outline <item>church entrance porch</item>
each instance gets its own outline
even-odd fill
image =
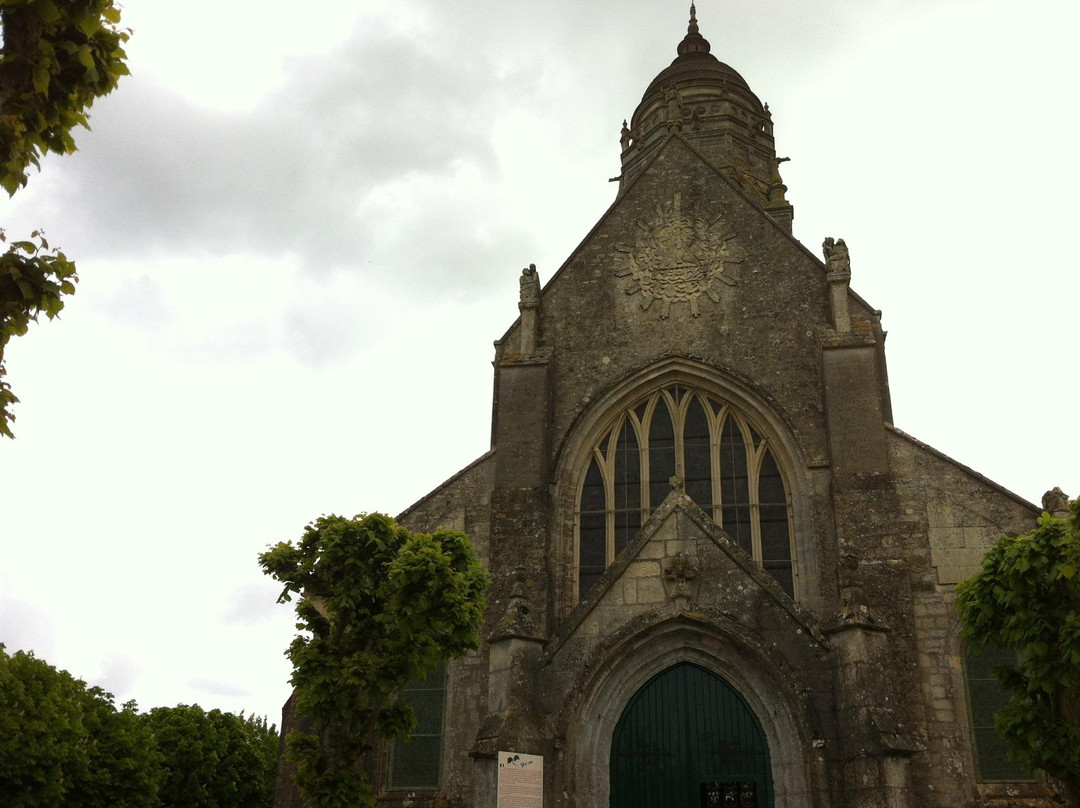
[[[658,674],[641,687],[624,709],[612,736],[610,767],[610,808],[692,808],[717,806],[747,808],[773,808],[773,788],[768,746],[759,720],[741,695],[722,678],[694,664],[680,663]]]

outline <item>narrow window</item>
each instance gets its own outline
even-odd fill
[[[640,453],[637,437],[631,421],[628,417],[624,422],[615,450],[614,517],[614,551],[616,555],[626,546],[641,527],[641,480]]]
[[[654,510],[663,502],[670,490],[669,478],[676,474],[675,453],[675,435],[673,423],[665,398],[659,397],[651,419],[648,442],[649,450],[649,507]]]
[[[721,505],[721,527],[748,553],[753,553],[747,455],[747,449],[742,431],[735,418],[729,415],[725,420],[721,432],[720,453]]]
[[[389,780],[391,788],[438,788],[440,784],[443,725],[445,698],[446,666],[444,661],[427,678],[408,683],[404,691],[405,700],[413,709],[417,722],[409,741],[394,741],[391,752]]]
[[[683,442],[684,448],[685,488],[688,495],[706,512],[711,512],[712,504],[712,457],[709,424],[708,418],[699,398],[695,396],[690,402],[685,422]]]
[[[784,483],[771,451],[765,448],[759,474],[758,495],[762,561],[762,567],[775,578],[789,595],[794,596],[794,585],[791,558],[791,547],[789,527],[789,511]]]
[[[1015,782],[1036,780],[1033,774],[1023,763],[1009,759],[1009,745],[996,729],[994,722],[994,714],[1009,704],[1009,695],[993,675],[993,668],[1014,666],[1018,660],[1015,651],[987,645],[980,654],[966,654],[964,660],[964,665],[977,780],[981,782]]]
[[[584,597],[606,569],[607,562],[606,537],[606,498],[603,477],[598,461],[594,458],[590,465],[582,491],[579,530],[579,597]]]

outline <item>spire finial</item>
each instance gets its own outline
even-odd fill
[[[690,16],[687,33],[683,40],[679,45],[677,51],[680,56],[687,54],[708,54],[710,50],[710,44],[699,34],[699,28],[696,16],[696,5],[692,2],[690,6]]]

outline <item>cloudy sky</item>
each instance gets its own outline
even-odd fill
[[[8,346],[9,379],[18,397],[16,440],[0,442],[0,643],[28,650],[145,708],[183,702],[276,716],[286,696],[292,617],[255,561],[266,544],[299,537],[306,522],[324,512],[399,511],[488,448],[492,344],[516,315],[518,271],[532,261],[546,281],[613,200],[620,128],[685,31],[687,7],[681,0],[522,1],[518,0],[309,0],[301,6],[276,0],[125,0],[132,75],[96,107],[76,156],[47,159],[26,190],[0,205],[0,222],[13,237],[40,226],[79,263],[81,282],[60,321],[40,325]],[[847,239],[856,291],[884,313],[896,425],[1034,502],[1054,484],[1080,495],[1076,316],[1080,274],[1075,246],[1080,130],[1073,103],[1080,8],[1071,2],[982,0],[700,0],[701,32],[772,109],[798,237],[815,252],[826,234]]]

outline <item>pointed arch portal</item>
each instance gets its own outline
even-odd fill
[[[612,736],[610,771],[610,808],[694,808],[702,807],[773,808],[773,789],[768,747],[760,722],[743,697],[722,678],[693,664],[682,663],[663,671],[641,687],[624,709]]]

